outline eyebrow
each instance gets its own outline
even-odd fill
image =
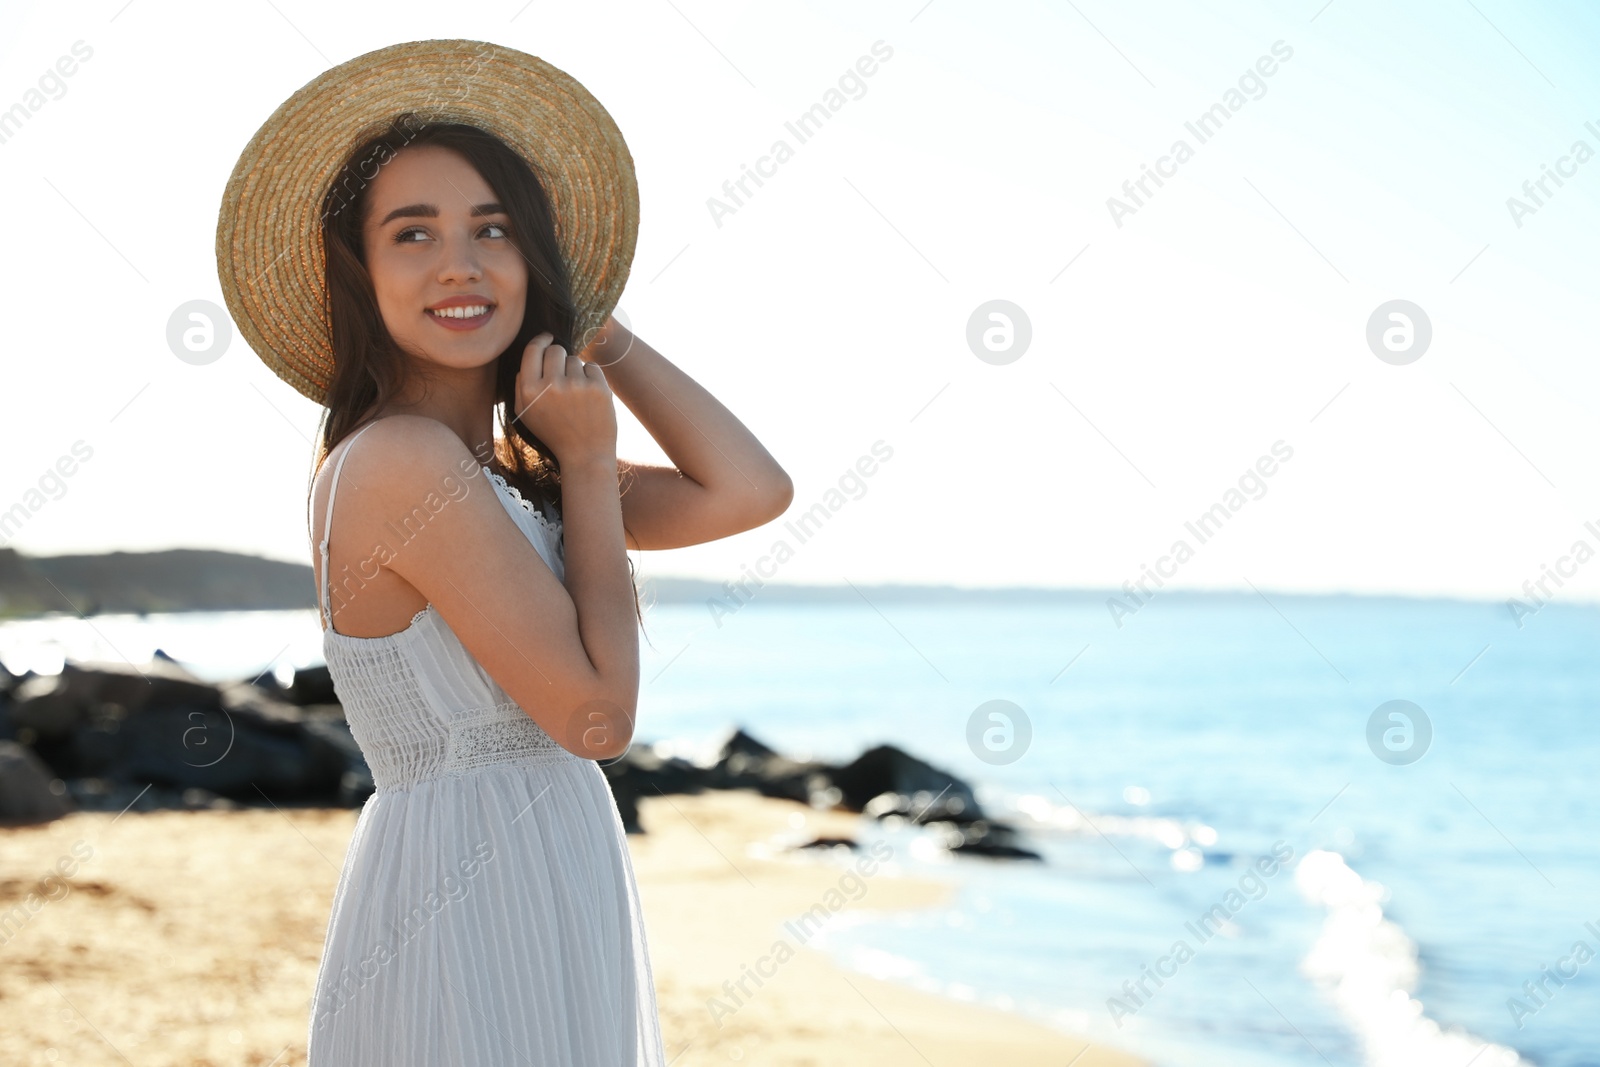
[[[383,226],[399,218],[410,217],[436,218],[440,214],[436,205],[418,203],[395,208],[378,225]],[[501,204],[494,202],[475,205],[468,214],[473,217],[507,213]]]

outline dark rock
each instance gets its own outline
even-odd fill
[[[833,770],[833,782],[842,795],[844,805],[873,818],[926,825],[936,841],[952,852],[996,858],[1043,860],[1039,853],[1018,844],[1016,828],[989,818],[978,803],[971,787],[961,780],[893,746],[885,745],[870,749],[851,764]]]
[[[13,741],[0,741],[0,824],[14,826],[51,821],[72,811],[74,806],[63,783],[59,783],[54,771],[28,748]]]
[[[96,766],[108,776],[126,781],[146,781],[182,788],[194,786],[249,803],[286,800],[334,800],[339,795],[346,766],[346,756],[335,741],[308,728],[304,721],[286,721],[248,709],[230,711],[219,706],[178,705],[147,709],[135,716],[129,716],[102,734],[99,756],[111,755],[107,765]]]
[[[68,680],[69,691],[86,704],[116,705],[134,714],[148,706],[163,706],[184,703],[212,704],[218,701],[218,686],[200,679],[170,660],[158,658],[141,667],[112,662],[80,664],[68,662],[60,675]]]
[[[1022,859],[1042,861],[1043,857],[1039,853],[1016,844],[1018,833],[1014,828],[1006,824],[990,820],[962,823],[940,822],[929,825],[941,845],[952,852],[1006,859]]]
[[[959,812],[969,813],[969,818],[982,818],[982,811],[970,786],[947,772],[938,769],[892,745],[881,745],[867,751],[850,764],[834,769],[831,776],[833,785],[841,791],[841,804],[855,811],[863,811],[868,804],[885,792],[901,794],[914,799],[918,793],[928,794],[922,803],[944,804],[949,797],[960,800]]]
[[[358,743],[354,738],[338,705],[307,707],[303,726],[308,732],[329,742],[338,749],[345,761],[338,789],[338,803],[345,807],[360,807],[375,791],[375,783]]]
[[[11,695],[10,717],[15,729],[26,738],[58,739],[69,736],[87,711],[87,701],[79,694],[73,693],[69,678],[64,675],[42,675],[32,677],[19,684]]]
[[[324,664],[316,666],[298,668],[294,671],[293,680],[285,692],[288,700],[297,705],[335,704],[339,702],[333,684],[329,668]]]
[[[643,834],[644,830],[639,822],[637,796],[633,792],[626,790],[619,790],[613,785],[613,795],[622,824],[626,834]]]
[[[62,778],[100,778],[179,789],[196,788],[246,803],[263,803],[263,792],[273,800],[335,801],[352,793],[344,778],[349,766],[348,751],[335,734],[307,726],[304,710],[259,687],[239,681],[215,685],[197,680],[169,662],[159,659],[140,671],[101,664],[88,668],[70,665],[59,676],[30,679],[19,691],[17,731]]]
[[[672,794],[701,793],[705,787],[705,769],[678,756],[665,757],[658,754],[652,745],[633,745],[620,757],[603,768],[608,776],[634,779],[645,786],[647,793]]]
[[[968,807],[964,797],[947,792],[942,796],[932,795],[925,791],[920,791],[910,796],[895,792],[883,792],[868,802],[861,812],[870,817],[887,820],[899,817],[918,824],[938,821],[957,823],[970,823],[983,819],[983,813]]]
[[[637,814],[637,802],[640,797],[668,794],[701,793],[706,787],[706,770],[680,757],[662,757],[649,745],[635,745],[615,760],[601,765],[627,833],[643,833]]]
[[[781,756],[762,758],[734,752],[728,759],[708,770],[705,775],[705,787],[721,789],[751,789],[765,796],[787,799],[820,807],[831,807],[838,799],[838,791],[833,789],[829,765],[812,761],[797,761]]]
[[[779,755],[776,751],[753,737],[741,728],[735,727],[718,748],[715,759],[720,764],[737,754],[760,759],[770,758]]]
[[[853,839],[836,837],[818,837],[810,841],[794,846],[797,849],[828,848],[843,847],[853,851],[861,849],[859,843]]]
[[[704,775],[704,787],[720,789],[751,789],[765,796],[788,799],[819,807],[831,807],[838,799],[838,792],[832,788],[829,765],[815,761],[797,761],[781,755],[741,729],[735,729],[717,750],[715,763]]]
[[[306,719],[316,718],[339,723],[348,726],[343,706],[338,703],[295,705],[300,716]],[[267,690],[272,695],[278,695],[278,690]]]
[[[299,706],[285,699],[279,691],[271,690],[249,682],[234,681],[220,684],[217,688],[220,706],[229,711],[256,715],[265,720],[281,722],[298,722],[306,719],[306,711]]]
[[[364,760],[358,767],[347,768],[341,777],[338,794],[338,804],[343,807],[359,808],[376,792],[375,781]]]
[[[148,706],[187,704],[213,705],[219,703],[218,687],[198,679],[170,661],[158,659],[141,668],[116,663],[66,664],[60,674],[35,676],[21,683],[13,694],[13,721],[18,732],[32,731],[29,737],[47,742],[64,738],[86,722],[106,713],[136,713]]]

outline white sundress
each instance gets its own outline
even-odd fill
[[[324,624],[324,653],[345,715],[377,786],[362,808],[337,883],[312,1002],[307,1067],[664,1067],[665,1061],[642,915],[625,830],[600,766],[559,746],[482,668],[430,603],[399,633],[369,639],[343,635]],[[565,580],[561,530],[495,473],[482,467],[497,496],[558,578]],[[327,547],[339,470],[350,448],[369,425],[350,438],[334,469],[323,530],[321,604],[330,605]]]

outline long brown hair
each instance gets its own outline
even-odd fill
[[[414,113],[400,113],[362,142],[348,157],[323,197],[321,224],[325,256],[325,297],[335,359],[319,433],[321,441],[308,484],[308,503],[316,475],[334,446],[401,394],[417,371],[412,357],[399,347],[385,326],[366,264],[363,228],[371,206],[369,189],[380,168],[407,146],[434,145],[458,152],[479,172],[511,219],[508,238],[526,260],[529,274],[523,321],[511,344],[496,358],[494,393],[501,431],[493,443],[494,456],[508,484],[560,520],[562,505],[559,462],[555,454],[515,417],[515,385],[523,351],[535,335],[548,330],[556,343],[572,354],[577,312],[543,182],[528,161],[491,133],[464,123],[427,123]],[[636,585],[635,613],[643,621]]]

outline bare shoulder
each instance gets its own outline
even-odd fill
[[[313,499],[319,509],[317,524],[320,528],[334,470],[338,469],[336,526],[345,523],[365,528],[369,520],[403,510],[433,494],[455,495],[461,492],[460,485],[482,473],[479,463],[452,430],[439,421],[423,416],[400,414],[382,417],[359,430],[334,446],[339,453],[323,464],[315,479]]]
[[[420,415],[396,414],[377,419],[360,431],[363,443],[356,446],[357,450],[386,455],[392,461],[401,460],[434,463],[446,462],[452,464],[461,459],[471,459],[471,453],[451,429],[435,419]]]
[[[341,488],[344,478],[353,475],[358,484],[371,487],[373,496],[381,499],[397,492],[410,498],[429,485],[436,485],[447,475],[467,476],[479,472],[479,464],[455,433],[439,421],[424,416],[401,414],[382,417],[359,431],[361,439],[354,443],[341,474]]]

